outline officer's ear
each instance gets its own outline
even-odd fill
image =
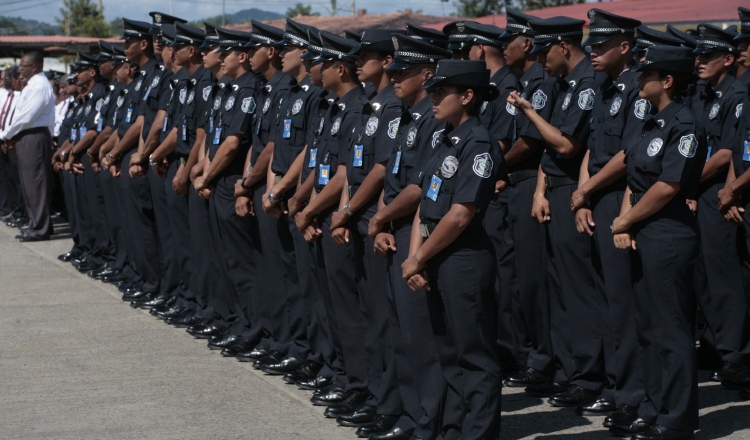
[[[462,105],[464,106],[468,106],[472,101],[475,95],[473,90],[472,89],[468,89],[461,93],[460,92],[460,97]]]
[[[724,55],[723,66],[726,67],[730,67],[734,65],[735,59],[735,55],[732,53],[728,53]]]
[[[393,63],[393,56],[390,54],[389,54],[385,56],[383,62],[383,68],[386,69]]]

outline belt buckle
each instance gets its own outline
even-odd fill
[[[394,221],[389,221],[387,225],[390,231],[393,233],[396,231],[395,225]]]
[[[635,206],[635,205],[637,202],[636,194],[632,193],[631,193],[629,197],[631,206]]]
[[[549,176],[545,176],[545,184],[546,188],[551,189],[553,188],[552,181],[550,177]]]
[[[508,176],[508,181],[510,185],[515,185],[514,176],[515,173],[508,173],[507,178]]]
[[[430,232],[426,224],[420,223],[419,227],[420,233],[421,234],[423,238],[427,238],[430,236]]]
[[[274,178],[275,183],[278,183],[282,178],[283,177],[279,175],[275,175]]]
[[[352,187],[351,185],[347,185],[346,190],[347,198],[351,198],[352,196]]]

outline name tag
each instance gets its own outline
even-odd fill
[[[100,132],[102,131],[103,125],[103,118],[100,117],[97,124],[97,131]]]
[[[144,95],[143,99],[147,99],[149,95],[151,90],[153,89],[149,86],[146,90],[145,94]]]
[[[398,151],[395,160],[394,165],[392,171],[393,174],[397,174],[399,170],[401,157],[402,153],[401,151]]]
[[[710,146],[708,146],[708,150],[706,160],[707,163],[710,158],[712,153],[712,147]]]
[[[128,108],[127,110],[126,119],[125,121],[128,123],[130,123],[132,118],[133,109],[132,108]]]
[[[744,144],[744,150],[743,157],[743,161],[750,162],[750,141],[745,141]]]
[[[330,165],[326,165],[322,164],[320,165],[319,174],[319,185],[326,185],[329,183],[330,177]]]
[[[182,127],[182,139],[183,141],[187,141],[187,129],[186,124],[183,124]]]
[[[87,127],[83,126],[79,128],[80,134],[80,136],[81,138],[86,135],[87,131],[88,131]]]
[[[317,152],[317,148],[315,148],[310,150],[310,156],[308,166],[309,168],[313,168],[316,166]]]
[[[212,115],[209,120],[210,125],[209,126],[209,133],[213,133],[214,123],[214,119]]]
[[[291,119],[284,119],[283,124],[283,138],[288,140],[291,136],[291,129],[292,123]]]
[[[442,180],[437,176],[433,175],[430,183],[430,187],[427,193],[427,197],[436,202],[439,194],[440,189],[442,184]]]
[[[355,145],[354,148],[353,166],[356,167],[362,167],[363,165],[363,145]]]
[[[217,127],[215,131],[215,135],[213,140],[213,144],[215,145],[219,145],[220,143],[221,131],[222,131],[221,127]]]
[[[162,129],[162,132],[166,132],[167,130],[168,120],[168,116],[165,116]]]

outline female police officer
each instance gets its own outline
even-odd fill
[[[690,287],[692,270],[698,251],[697,223],[685,200],[695,198],[707,152],[704,139],[692,114],[682,102],[680,95],[688,86],[694,67],[694,56],[689,48],[675,47],[654,47],[649,49],[645,60],[638,69],[642,73],[638,80],[641,97],[647,99],[659,112],[646,118],[641,135],[627,148],[627,188],[620,216],[614,220],[612,227],[616,247],[623,249],[631,248],[637,252],[633,266],[633,278],[635,282],[639,339],[643,352],[645,398],[638,411],[638,417],[628,426],[619,426],[612,429],[634,434],[635,439],[674,439],[693,438],[693,431],[698,428],[697,382],[692,320],[696,301]]]
[[[494,191],[494,184],[505,171],[504,159],[496,141],[476,116],[483,101],[497,98],[496,88],[490,87],[489,74],[484,61],[440,60],[435,74],[423,87],[435,92],[432,99],[435,118],[449,123],[421,177],[422,199],[413,225],[409,257],[402,265],[404,278],[414,291],[426,286],[431,292],[428,297],[439,358],[451,397],[456,396],[456,402],[445,401],[442,427],[444,438],[481,439],[497,438],[499,431],[500,369],[497,353],[494,297],[495,257],[491,242],[482,225],[485,213]]]

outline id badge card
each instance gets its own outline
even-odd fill
[[[74,129],[71,129],[70,137],[70,141],[73,142],[75,142],[77,135],[77,129],[73,128]]]
[[[168,120],[168,116],[165,116],[162,129],[162,132],[166,132],[167,130]]]
[[[187,129],[186,124],[183,124],[182,127],[182,139],[183,141],[187,141]]]
[[[430,183],[430,187],[427,193],[427,197],[436,202],[439,194],[440,189],[442,185],[442,181],[438,176],[433,175]]]
[[[283,124],[283,138],[288,140],[291,136],[291,132],[292,120],[290,119],[284,119]]]
[[[400,162],[402,153],[401,151],[398,151],[396,156],[392,171],[393,174],[397,174],[399,170],[400,166]]]
[[[100,117],[97,123],[97,131],[100,132],[102,131],[103,127],[103,119],[104,118]]]
[[[743,161],[750,162],[750,141],[744,141],[743,157]]]
[[[149,86],[146,90],[146,91],[143,98],[144,100],[147,99],[149,95],[151,90],[153,89]]]
[[[317,152],[317,148],[314,148],[310,150],[310,156],[308,166],[309,168],[313,168],[316,166]]]
[[[222,130],[221,127],[217,127],[215,131],[213,142],[214,145],[218,145],[220,144],[221,130]]]
[[[133,109],[128,107],[126,117],[126,121],[127,123],[131,123],[132,116],[133,112]]]
[[[712,147],[710,146],[708,146],[708,150],[706,160],[707,163],[710,158],[712,153]]]
[[[320,165],[319,174],[319,185],[326,185],[329,183],[330,177],[330,165],[326,165],[322,164]]]
[[[214,123],[214,118],[212,115],[209,119],[209,133],[213,133]]]
[[[353,167],[362,167],[363,165],[363,145],[355,145],[354,148]]]
[[[86,126],[81,126],[79,129],[81,138],[86,135],[86,134],[88,130]]]

